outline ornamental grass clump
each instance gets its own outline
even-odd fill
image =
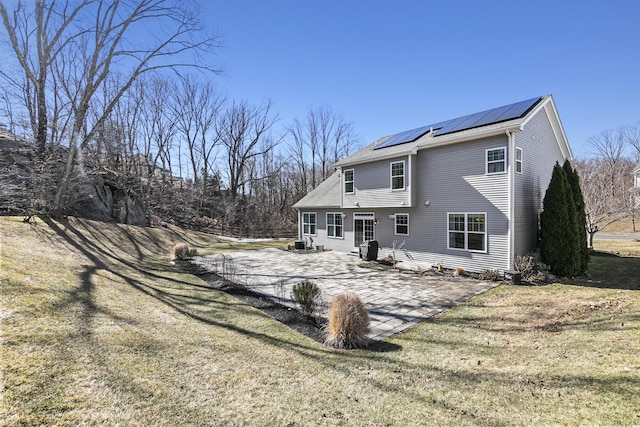
[[[313,282],[307,280],[294,285],[292,290],[291,297],[300,307],[300,311],[305,315],[310,316],[315,312],[318,299],[320,295],[320,288]]]
[[[173,248],[172,255],[172,260],[185,260],[189,258],[190,252],[189,246],[185,243],[178,243],[180,244],[176,244]]]
[[[357,295],[349,293],[337,295],[333,300],[329,309],[328,323],[325,327],[325,345],[339,349],[364,347],[368,344],[369,318],[365,305]]]

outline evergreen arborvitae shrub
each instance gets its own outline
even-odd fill
[[[542,260],[549,265],[551,272],[557,275],[572,277],[581,273],[580,239],[580,228],[578,224],[573,194],[564,169],[557,162],[553,170],[552,177],[543,201],[543,211],[540,217],[541,240],[540,245]]]
[[[588,267],[590,256],[587,241],[585,204],[580,184],[579,176],[576,170],[572,167],[570,161],[566,160],[563,166],[563,170],[564,170],[572,190],[575,208],[576,208],[576,217],[579,228],[579,236],[580,240],[579,244],[580,254],[580,269],[579,274],[585,274]]]
[[[328,323],[325,328],[325,345],[337,348],[354,348],[363,347],[368,344],[368,336],[370,320],[365,305],[357,295],[349,293],[345,294],[340,294],[335,297],[330,305]]]

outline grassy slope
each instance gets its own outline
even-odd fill
[[[239,246],[201,234],[173,229],[147,229],[79,220],[28,225],[11,218],[0,218],[1,256],[0,263],[2,336],[0,422],[4,425],[65,424],[184,425],[400,425],[467,424],[498,425],[563,424],[640,424],[640,297],[634,275],[621,283],[626,271],[638,271],[638,258],[599,258],[592,263],[591,282],[530,288],[501,286],[373,348],[356,351],[332,351],[300,335],[188,275],[180,273],[167,260],[172,244],[184,241],[208,254]],[[612,271],[607,259],[618,262]]]

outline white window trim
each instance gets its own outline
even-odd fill
[[[326,228],[327,236],[328,238],[337,239],[344,239],[344,216],[342,212],[327,212],[326,215]],[[335,236],[336,225],[335,224],[335,219],[336,215],[340,217],[342,222],[340,226],[342,230],[341,236]],[[329,225],[328,216],[333,214],[334,218],[334,225],[333,223],[334,231],[334,235],[329,235]]]
[[[407,213],[398,213],[394,214],[394,235],[404,236],[408,236],[409,234],[409,214]],[[405,216],[407,220],[406,226],[407,228],[407,232],[405,233],[398,233],[397,230],[398,225],[397,220],[398,216]],[[406,225],[404,224],[399,224],[402,225]]]
[[[343,187],[345,194],[355,194],[355,172],[353,168],[351,169],[345,169],[343,172],[343,177],[345,177]],[[353,191],[349,192],[346,191],[346,185],[348,182],[352,183]],[[350,181],[346,181],[346,172],[348,172],[349,171],[353,172],[352,173],[352,180]]]
[[[503,174],[507,172],[507,146],[502,146],[504,147],[500,147],[490,148],[485,150],[485,155],[484,159],[485,165],[485,174],[490,175],[494,175]],[[504,150],[504,157],[501,162],[505,165],[503,171],[497,172],[489,172],[489,166],[488,153],[491,151],[495,151],[498,150]],[[490,163],[499,163],[499,161],[493,161]]]
[[[316,212],[303,212],[302,215],[302,227],[303,235],[306,236],[317,236],[317,216]],[[313,221],[315,232],[316,233],[305,233],[304,230],[304,224],[305,226],[304,218],[305,214],[310,215],[314,215],[315,221],[314,223]],[[313,223],[309,222],[309,226],[309,230],[311,230],[311,226],[310,225]]]
[[[447,240],[447,249],[451,250],[468,252],[477,253],[488,253],[488,243],[487,220],[487,216],[486,212],[447,212],[446,221],[446,226],[447,232],[446,236]],[[484,250],[472,250],[468,249],[468,236],[469,232],[468,227],[468,215],[483,215],[485,220],[484,232],[476,232],[474,231],[470,233],[476,234],[484,234]],[[464,248],[456,248],[450,246],[450,241],[449,236],[450,232],[456,232],[460,233],[462,231],[453,231],[449,230],[449,215],[464,215],[464,223],[465,227],[464,232]]]
[[[522,174],[523,170],[523,151],[521,147],[516,147],[515,150],[515,172],[519,174]],[[520,160],[518,160],[518,153],[520,153]],[[518,172],[518,163],[520,165],[520,169]]]
[[[404,160],[400,160],[402,161],[394,161],[390,163],[390,187],[392,191],[402,191],[406,189],[406,164]],[[403,167],[403,172],[402,176],[403,180],[403,186],[400,188],[393,188],[393,177],[394,179],[393,170],[393,165],[398,163],[402,163]],[[401,175],[397,175],[398,177]]]

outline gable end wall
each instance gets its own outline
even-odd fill
[[[515,215],[515,232],[514,255],[523,255],[529,253],[537,246],[538,234],[538,217],[541,211],[545,193],[551,178],[553,168],[556,162],[563,163],[564,158],[556,140],[551,124],[545,109],[541,109],[526,125],[523,131],[516,133],[515,140],[516,146],[523,149],[523,174],[515,174],[514,183]]]

